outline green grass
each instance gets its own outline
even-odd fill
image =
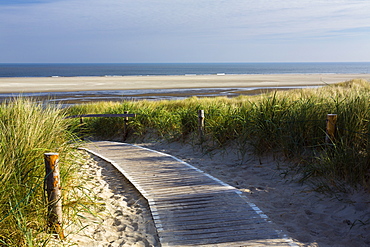
[[[189,141],[195,144],[199,144],[197,129],[197,111],[201,109],[205,111],[205,136],[201,143],[203,150],[207,150],[224,147],[231,144],[237,146],[241,157],[244,157],[249,147],[253,147],[254,153],[261,154],[272,151],[277,152],[295,163],[302,173],[302,180],[319,181],[325,180],[333,189],[337,189],[344,183],[354,186],[361,186],[370,187],[369,135],[370,107],[370,83],[364,80],[355,80],[347,82],[313,89],[302,89],[286,91],[279,91],[256,96],[242,96],[234,98],[219,97],[215,98],[199,98],[193,97],[185,100],[165,101],[144,101],[113,103],[94,103],[82,105],[77,105],[66,110],[66,114],[109,113],[122,113],[126,111],[138,114],[135,119],[130,119],[130,141],[139,141],[145,136],[151,135],[158,138],[173,141]],[[84,130],[89,135],[94,135],[103,138],[112,138],[122,135],[123,119],[115,118],[106,119],[102,118],[85,119]],[[325,141],[325,125],[326,115],[331,113],[338,114],[338,129],[335,143],[329,146]],[[78,126],[79,122],[75,119],[74,126]]]
[[[68,121],[63,120],[64,116],[60,109],[42,105],[26,99],[18,98],[0,105],[0,246],[40,246],[47,242],[50,237],[47,233],[47,207],[44,194],[44,181],[45,171],[43,157],[44,152],[58,152],[60,156],[61,178],[63,190],[71,189],[71,183],[73,164],[74,157],[76,152],[70,141],[76,137],[68,130]]]

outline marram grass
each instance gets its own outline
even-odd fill
[[[69,189],[70,184],[72,158],[75,152],[70,142],[74,137],[71,132],[67,131],[68,125],[59,109],[42,105],[26,99],[18,98],[0,105],[0,246],[41,246],[49,241],[50,235],[44,233],[48,232],[47,225],[47,207],[44,194],[44,180],[45,172],[43,156],[44,152],[58,152],[60,156],[61,175],[62,185],[65,189]]]
[[[278,91],[255,96],[241,96],[234,98],[219,97],[213,98],[198,98],[194,97],[184,100],[164,101],[140,101],[115,103],[109,102],[77,105],[66,110],[66,114],[109,113],[122,113],[126,111],[137,114],[136,118],[130,120],[130,132],[131,140],[139,139],[148,134],[169,140],[191,140],[197,144],[197,110],[205,110],[205,136],[201,146],[205,149],[221,147],[231,144],[236,144],[242,157],[251,146],[257,154],[269,151],[279,152],[286,157],[295,161],[296,166],[302,171],[302,179],[323,179],[334,188],[343,182],[355,186],[361,185],[370,188],[369,130],[370,112],[370,83],[364,80],[354,80],[338,84],[318,88]],[[87,133],[105,138],[121,136],[122,132],[123,119],[115,118],[93,118],[85,120],[83,127]],[[338,114],[338,127],[335,142],[328,145],[325,141],[325,122],[327,114]],[[75,119],[75,126],[80,123]]]

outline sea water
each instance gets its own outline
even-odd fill
[[[340,63],[126,63],[82,64],[58,64],[54,63],[44,64],[0,64],[0,77],[46,77],[59,76],[63,77],[86,76],[138,76],[161,75],[185,75],[189,74],[193,75],[224,74],[318,74],[326,73],[335,74],[355,74],[370,73],[370,62],[361,62],[355,63],[344,62]]]

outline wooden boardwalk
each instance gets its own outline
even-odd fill
[[[140,192],[148,201],[162,246],[279,246],[298,246],[292,240],[281,234],[256,205],[252,203],[235,188],[172,156],[159,152],[134,145],[115,142],[102,141],[90,143],[86,146],[86,150],[114,165]]]

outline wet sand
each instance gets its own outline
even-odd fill
[[[0,78],[0,93],[18,93],[41,92],[60,92],[91,91],[124,90],[147,89],[174,89],[197,88],[220,88],[277,87],[309,86],[331,84],[358,78],[366,79],[370,79],[370,74],[249,74],[247,75],[211,75],[167,76],[128,76],[106,77],[34,77],[18,78],[14,77],[8,78]]]
[[[194,75],[172,76],[125,76],[103,77],[52,77],[0,78],[0,101],[20,95],[39,99],[45,101],[61,103],[66,105],[98,101],[107,101],[140,100],[182,99],[193,96],[202,97],[211,97],[220,96],[233,97],[241,95],[251,95],[258,94],[273,90],[287,90],[295,88],[304,87],[323,86],[329,84],[337,83],[359,78],[363,79],[370,80],[370,74],[248,74],[244,75]]]

